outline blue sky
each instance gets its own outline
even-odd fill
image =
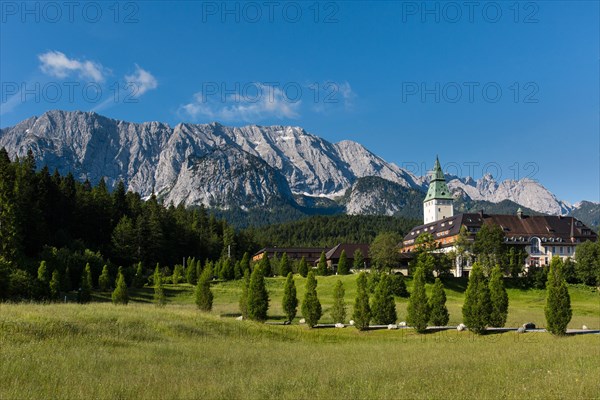
[[[503,180],[531,176],[566,201],[600,200],[599,86],[600,12],[598,2],[476,2],[471,6],[464,2],[171,2],[5,2],[1,4],[0,65],[1,97],[0,126],[5,127],[52,109],[95,111],[109,117],[138,122],[156,120],[174,125],[180,122],[300,126],[331,141],[354,139],[385,159],[422,175],[431,167],[437,153],[450,173],[478,178],[486,171]]]

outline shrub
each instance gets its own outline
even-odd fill
[[[327,265],[325,252],[323,251],[321,254],[317,267],[317,274],[321,276],[325,276],[328,275],[328,270]]]
[[[308,273],[308,266],[305,257],[302,257],[299,264],[298,269],[298,273],[303,277],[307,277]]]
[[[81,283],[80,288],[78,294],[78,303],[86,303],[91,300],[92,280],[91,272],[91,268],[89,263],[87,263],[83,272],[81,276]]]
[[[158,264],[157,264],[154,275],[154,300],[156,305],[160,307],[166,305],[166,299],[164,291],[163,282],[163,277]]]
[[[399,274],[389,274],[390,286],[393,295],[399,297],[408,298],[410,294],[409,293],[406,286],[405,279],[403,274],[399,273]]]

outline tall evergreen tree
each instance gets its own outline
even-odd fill
[[[178,264],[176,265],[175,265],[171,279],[172,283],[176,285],[181,281],[183,274],[183,266],[179,264]]]
[[[386,273],[382,273],[373,297],[371,306],[373,321],[377,324],[393,324],[397,321],[397,316],[395,302],[393,295],[391,291],[389,275]]]
[[[349,267],[347,257],[345,250],[342,250],[339,261],[338,262],[337,273],[340,275],[347,275],[349,272]]]
[[[361,250],[357,249],[354,253],[353,258],[353,269],[356,271],[360,270],[365,268],[364,261],[364,256]]]
[[[92,282],[91,267],[89,263],[87,263],[83,272],[81,276],[81,282],[78,294],[78,301],[81,303],[88,303],[91,299]]]
[[[166,303],[166,298],[163,285],[163,277],[158,264],[157,263],[154,275],[154,301],[157,306],[164,306]]]
[[[143,265],[141,261],[136,265],[136,270],[133,281],[133,286],[136,288],[142,288],[144,285],[144,274]]]
[[[52,279],[51,279],[49,284],[50,292],[50,296],[51,300],[58,300],[60,297],[60,288],[61,284],[59,271],[55,269],[52,274]]]
[[[112,300],[113,304],[117,305],[119,304],[123,305],[127,305],[129,300],[128,292],[127,287],[123,273],[121,268],[119,268],[118,274],[115,286],[115,289],[112,294]]]
[[[345,294],[345,290],[342,281],[339,279],[334,287],[333,296],[333,305],[331,311],[331,316],[335,324],[336,323],[344,323],[346,318],[346,306],[344,298]]]
[[[261,259],[259,264],[259,268],[263,271],[262,272],[263,277],[268,276],[266,277],[272,276],[272,272],[271,263],[266,253],[265,253]]]
[[[197,272],[195,260],[193,259],[188,258],[186,269],[186,277],[187,283],[194,285],[196,285],[197,281]]]
[[[305,257],[302,257],[299,263],[298,269],[298,273],[303,277],[307,277],[308,273],[308,266]]]
[[[364,330],[368,329],[371,318],[371,311],[369,303],[369,297],[367,285],[367,278],[365,272],[361,272],[357,279],[357,293],[354,305],[353,315],[353,319],[355,322],[355,326],[360,330]]]
[[[443,284],[440,278],[436,278],[432,289],[431,296],[429,300],[430,310],[430,323],[434,326],[446,326],[449,320],[449,314],[448,310],[446,306],[446,295]]]
[[[50,295],[49,290],[50,275],[47,266],[46,261],[42,260],[38,269],[37,282],[39,290],[39,294],[42,298],[46,298]]]
[[[305,293],[302,305],[302,314],[306,321],[307,325],[311,328],[315,326],[318,322],[322,315],[322,309],[317,293],[316,289],[317,285],[317,281],[313,271],[308,273]]]
[[[473,264],[469,277],[469,281],[465,295],[465,299],[462,310],[464,324],[472,331],[478,334],[484,333],[489,321],[490,315],[492,308],[489,291],[482,268],[480,264],[477,262]]]
[[[258,268],[255,268],[251,275],[248,290],[248,298],[247,311],[249,319],[257,321],[265,321],[267,318],[267,313],[269,306],[269,298],[265,283],[265,279],[263,273],[263,268],[259,266]]]
[[[325,252],[323,251],[321,254],[317,267],[317,274],[321,276],[325,276],[328,274],[328,270],[327,265]]]
[[[508,295],[504,287],[503,280],[503,273],[499,265],[496,265],[492,270],[488,286],[490,294],[491,310],[489,322],[490,326],[497,327],[504,327],[507,319],[509,302]]]
[[[210,288],[210,283],[212,279],[212,273],[211,268],[205,268],[200,277],[198,278],[195,291],[195,298],[196,304],[200,310],[205,311],[212,311],[213,295]]]
[[[240,260],[240,265],[242,272],[242,276],[245,276],[245,272],[248,271],[250,274],[250,256],[248,252],[245,252],[243,255],[241,262]]]
[[[110,289],[110,284],[111,280],[109,274],[108,266],[104,265],[100,276],[98,281],[99,283],[99,287],[101,291],[106,291]]]
[[[395,296],[406,298],[410,295],[407,289],[404,276],[401,272],[397,274],[390,274],[389,276],[392,294]]]
[[[282,303],[282,307],[287,318],[287,321],[292,321],[296,315],[297,311],[298,302],[295,284],[292,272],[288,272],[286,281],[284,289],[284,293]]]
[[[369,251],[372,262],[374,267],[381,271],[390,269],[398,265],[399,261],[400,253],[398,249],[398,244],[402,238],[397,233],[391,232],[382,232],[376,236],[371,245]]]
[[[291,271],[291,265],[286,252],[284,252],[281,258],[279,267],[281,276],[288,276],[288,275]]]
[[[239,304],[240,312],[243,318],[248,318],[248,293],[250,281],[250,274],[249,270],[244,270],[244,277],[242,289],[242,293],[239,300]]]
[[[547,330],[554,335],[565,335],[568,324],[572,317],[572,311],[570,301],[570,297],[567,284],[562,272],[562,262],[559,256],[554,256],[551,261],[546,288],[546,300],[545,313]]]
[[[421,333],[425,332],[430,318],[430,313],[431,311],[425,288],[425,271],[423,267],[418,267],[415,271],[413,279],[413,289],[410,295],[407,310],[407,323],[413,327],[417,332]]]

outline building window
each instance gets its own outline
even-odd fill
[[[540,242],[538,238],[532,238],[530,242],[531,247],[530,249],[530,253],[533,254],[539,254],[540,252]]]
[[[571,247],[567,247],[567,250],[568,254],[571,254]]]
[[[552,250],[553,255],[556,251],[555,246],[553,246],[552,249]]]
[[[563,246],[560,246],[559,251],[560,254],[563,254]]]

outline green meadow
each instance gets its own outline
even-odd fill
[[[114,306],[108,301],[111,293],[97,293],[91,304],[0,304],[0,399],[154,398],[158,399],[229,398],[275,399],[338,398],[600,398],[600,335],[593,334],[556,337],[540,332],[491,334],[480,336],[454,330],[417,335],[411,329],[358,331],[353,327],[309,329],[295,320],[293,325],[284,327],[281,306],[284,278],[269,278],[267,284],[271,299],[269,324],[235,320],[242,282],[226,282],[213,284],[214,304],[212,313],[200,313],[193,303],[192,285],[167,285],[168,305],[162,309],[152,305],[152,288],[131,291],[132,302],[126,306]],[[520,326],[526,321],[544,327],[544,291],[509,288],[510,307],[507,326]],[[570,328],[600,329],[600,297],[593,288],[570,285],[573,313]],[[451,325],[459,324],[466,281],[454,280],[446,282]],[[328,323],[333,287],[338,277],[319,277],[317,289],[325,314],[321,322]],[[355,275],[339,277],[344,282],[349,316],[355,294]],[[398,321],[405,320],[407,299],[397,299]],[[302,299],[305,280],[297,276],[298,295]]]

